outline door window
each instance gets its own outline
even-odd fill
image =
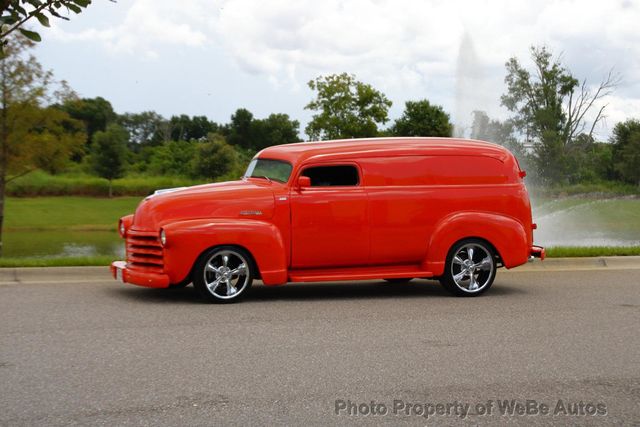
[[[359,178],[358,169],[352,165],[339,165],[335,166],[319,166],[307,168],[302,172],[302,176],[306,176],[310,178],[312,187],[339,186],[357,186],[359,183]]]

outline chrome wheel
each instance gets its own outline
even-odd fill
[[[250,264],[246,256],[237,250],[231,249],[224,249],[213,252],[206,260],[203,271],[203,283],[209,293],[217,299],[224,300],[229,300],[238,297],[251,283]]]
[[[479,292],[492,282],[495,270],[495,260],[491,251],[481,243],[466,243],[456,251],[452,259],[450,270],[453,281],[458,288],[464,292],[473,293]]]
[[[496,261],[499,255],[490,243],[480,239],[471,238],[457,242],[450,250],[447,256],[443,274],[439,279],[440,283],[452,294],[463,297],[474,297],[482,294],[490,288],[495,278],[497,267]]]

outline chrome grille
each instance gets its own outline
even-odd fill
[[[158,238],[158,232],[146,231],[128,230],[126,238],[126,255],[128,264],[132,267],[149,268],[160,271],[163,269],[163,250]]]

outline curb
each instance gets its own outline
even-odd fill
[[[0,268],[0,285],[30,283],[83,283],[113,280],[108,266],[100,266],[98,267],[28,267],[6,268]]]
[[[45,283],[52,284],[88,283],[109,281],[113,280],[108,266],[99,266],[97,267],[34,267],[0,268],[0,285],[31,284]],[[618,256],[616,257],[548,258],[542,262],[537,260],[509,270],[502,269],[500,273],[518,273],[522,272],[596,270],[617,270],[640,269],[640,256]]]
[[[607,256],[605,257],[586,257],[564,258],[548,258],[543,261],[536,260],[531,262],[507,271],[512,272],[543,271],[564,271],[587,270],[624,269],[640,269],[640,256]]]

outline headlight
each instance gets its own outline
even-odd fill
[[[126,230],[124,222],[121,220],[120,219],[119,226],[119,232],[121,236],[122,237],[124,238],[126,234]]]
[[[163,247],[166,246],[166,240],[167,242],[166,235],[166,234],[163,228],[162,230],[161,228],[159,236],[160,242]]]

